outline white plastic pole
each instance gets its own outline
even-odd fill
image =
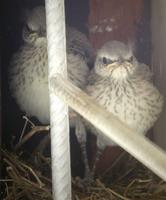
[[[53,194],[53,200],[71,200],[71,178],[70,159],[69,136],[68,108],[60,99],[50,92],[50,117],[51,123],[51,144],[52,166],[52,172]],[[67,76],[66,53],[65,21],[64,6],[64,0],[46,0],[46,11],[47,33],[47,38],[48,42],[47,46],[48,52],[49,77],[49,81],[54,75],[62,74],[61,75],[66,78]]]
[[[155,173],[164,180],[166,181],[166,152],[148,140],[144,135],[140,135],[130,128],[111,113],[107,111],[93,100],[85,93],[80,89],[75,86],[67,80],[59,76],[55,77],[51,80],[51,85],[54,92],[59,97],[72,108],[88,120],[95,126],[102,131],[107,138],[112,140],[118,144],[123,148]]]

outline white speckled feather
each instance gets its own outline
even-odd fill
[[[9,71],[9,83],[12,95],[16,100],[21,109],[29,116],[34,116],[38,118],[40,122],[45,123],[43,124],[49,123],[49,105],[48,82],[48,77],[47,54],[47,46],[45,20],[45,11],[44,7],[37,7],[27,16],[26,21],[26,25],[23,30],[23,37],[24,43],[18,52],[16,52],[11,61],[11,67]],[[68,77],[77,87],[84,88],[86,84],[89,72],[88,63],[93,58],[91,46],[86,36],[73,28],[67,27],[67,61]],[[27,26],[29,27],[27,30]]]

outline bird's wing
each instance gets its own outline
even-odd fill
[[[93,63],[94,57],[94,52],[92,47],[86,35],[79,31],[74,28],[70,27],[67,26],[66,32],[67,44],[67,50],[69,53],[78,54],[82,56],[86,61],[89,64]]]
[[[143,63],[139,63],[138,67],[137,68],[136,75],[140,77],[145,80],[150,81],[152,81],[153,74],[150,69],[149,66]]]

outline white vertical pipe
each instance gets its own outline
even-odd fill
[[[51,135],[51,144],[52,166],[52,171],[53,193],[53,200],[71,200],[71,186],[70,159],[69,136],[68,108],[60,99],[50,92],[50,103]],[[64,0],[46,0],[46,11],[47,33],[47,38],[48,42],[47,46],[48,52],[49,77],[49,81],[53,76],[57,76],[59,74],[66,78],[67,74],[66,55],[66,46],[65,27]],[[50,86],[48,90],[50,91]]]

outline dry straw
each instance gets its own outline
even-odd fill
[[[75,200],[148,200],[146,199],[155,200],[166,200],[166,183],[159,178],[155,175],[149,170],[140,163],[130,156],[128,156],[126,163],[122,170],[119,170],[119,166],[121,162],[121,159],[111,168],[104,173],[103,172],[103,176],[95,180],[94,183],[87,187],[82,188],[78,187],[77,179],[75,178],[72,179],[72,199]],[[17,152],[9,152],[5,150],[1,150],[3,161],[2,167],[5,172],[4,176],[1,180],[3,187],[3,195],[4,200],[46,200],[52,200],[52,194],[51,187],[52,189],[51,172],[51,158],[45,156],[41,153],[36,153],[28,156],[25,152],[21,151],[21,146],[26,137],[32,133],[32,129],[34,134],[39,134],[41,130],[48,130],[48,127],[40,127],[39,129],[33,125],[30,130],[27,134],[23,133],[22,139],[19,140],[18,148]],[[33,138],[28,137],[29,140],[33,140]],[[28,124],[28,119],[26,119],[26,124]],[[24,131],[27,129],[25,126]]]

